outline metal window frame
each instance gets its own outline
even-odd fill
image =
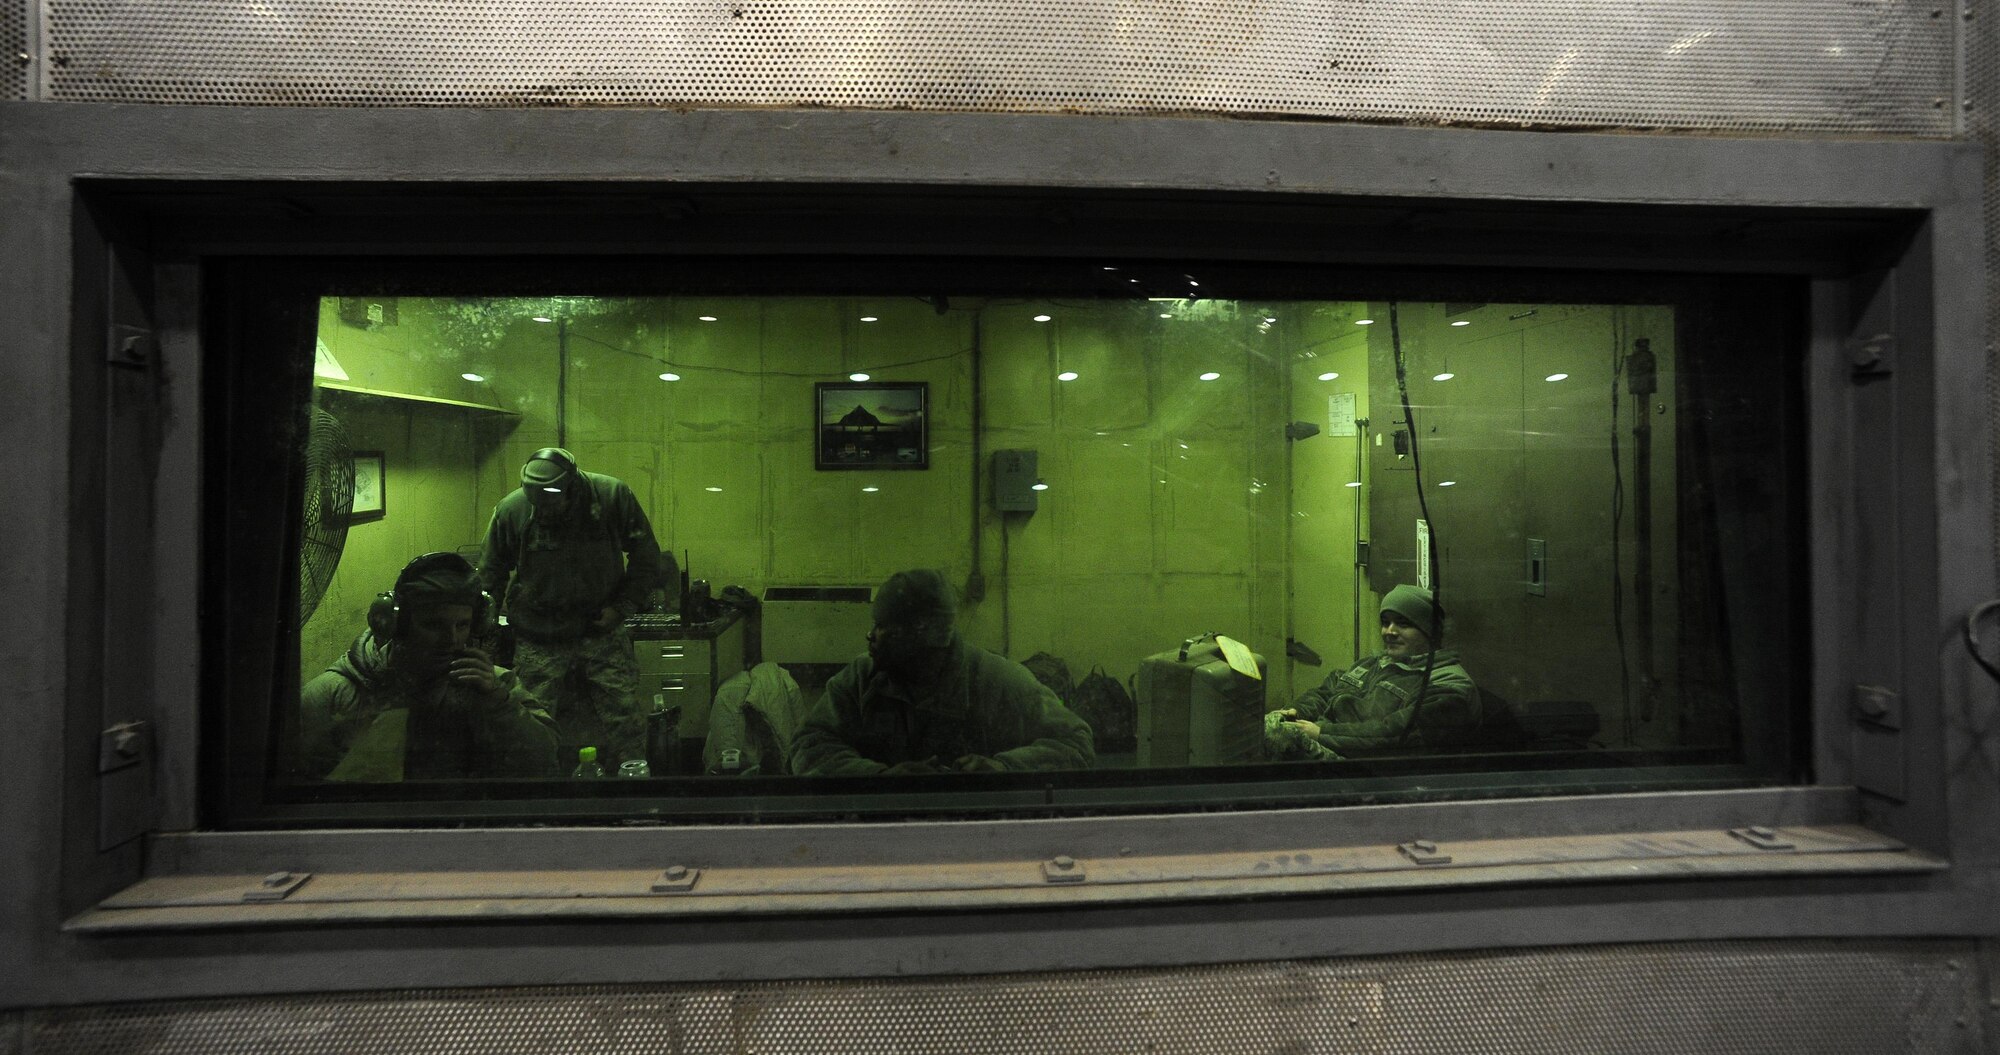
[[[15,406],[17,434],[68,439],[15,451],[37,480],[0,536],[23,570],[4,639],[18,643],[20,720],[0,752],[13,803],[0,832],[25,849],[0,862],[11,1002],[46,1004],[236,992],[592,981],[975,972],[1203,962],[1537,944],[1792,936],[1994,934],[2000,794],[1982,767],[1996,692],[1955,643],[1956,619],[1996,591],[1987,552],[1992,503],[1983,367],[1979,153],[1964,143],[1491,132],[1220,119],[777,112],[299,110],[0,104],[0,243],[12,312],[0,324],[13,391],[70,394]],[[426,855],[435,833],[203,833],[123,840],[102,818],[115,774],[137,771],[143,826],[181,832],[194,821],[200,696],[193,559],[201,543],[191,487],[200,448],[189,412],[200,378],[198,261],[124,212],[96,210],[84,188],[102,181],[179,195],[257,184],[480,184],[500,201],[540,188],[698,185],[972,187],[1027,193],[1203,194],[1596,209],[1639,218],[1667,209],[1749,210],[1749,225],[1796,216],[1860,222],[1898,216],[1907,238],[1856,237],[1854,256],[1815,266],[1810,329],[1813,787],[1389,807],[1386,814],[1272,810],[1198,817],[971,822],[899,829],[872,826],[493,833],[467,864],[529,848],[538,859],[605,853],[618,863],[663,861],[685,848],[742,846],[749,861],[787,849],[818,860],[864,860],[868,842],[903,852],[1053,861],[1089,827],[1114,855],[1126,836],[1223,852],[1346,844],[1339,835],[1304,842],[1297,826],[1355,826],[1357,836],[1526,838],[1859,822],[1950,864],[1943,869],[1690,877],[1671,868],[1622,882],[1613,872],[1389,889],[1184,890],[1157,900],[1105,905],[1057,894],[1022,903],[840,907],[619,921],[546,915],[257,926],[224,920],[187,933],[64,931],[62,924],[135,881],[192,867],[384,868],[417,883],[448,881],[460,864]],[[125,424],[97,365],[124,354],[171,389],[155,460],[123,466],[104,430]],[[1903,708],[1901,798],[1842,789],[1864,778],[1853,738],[1856,683],[1888,685]],[[1493,244],[1482,263],[1588,267],[1644,256],[1643,247]],[[300,206],[289,218],[352,251],[413,252],[408,241]],[[97,733],[122,715],[145,723],[143,765],[108,770]],[[1864,386],[1876,402],[1856,408],[1852,376],[1879,332],[1893,335],[1891,370]],[[1769,267],[1736,244],[1674,249],[1721,272]],[[136,472],[155,481],[139,508],[109,485]],[[107,640],[136,629],[144,654],[107,663]],[[217,252],[234,236],[228,224],[204,237]],[[1878,420],[1890,433],[1855,436],[1853,423]],[[131,317],[134,300],[158,304],[157,319]]]

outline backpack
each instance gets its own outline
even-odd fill
[[[1021,663],[1040,683],[1049,689],[1066,705],[1070,703],[1075,688],[1068,666],[1064,660],[1044,651],[1036,653]]]
[[[1137,709],[1135,701],[1124,685],[1109,675],[1099,666],[1076,685],[1068,702],[1071,710],[1090,725],[1094,734],[1096,749],[1101,753],[1133,752],[1137,745]]]

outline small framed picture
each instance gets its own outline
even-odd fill
[[[824,382],[816,384],[816,468],[823,470],[919,470],[928,469],[927,382],[870,382]]]
[[[386,506],[385,491],[386,483],[384,457],[381,451],[356,451],[353,456],[355,475],[354,498],[350,514],[351,519],[369,519],[384,516]]]

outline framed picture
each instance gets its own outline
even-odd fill
[[[816,384],[816,468],[824,470],[917,470],[928,469],[927,382],[825,382]]]
[[[356,451],[353,456],[355,475],[354,498],[350,514],[350,519],[369,519],[383,516],[385,512],[385,491],[386,483],[384,457],[381,451]]]

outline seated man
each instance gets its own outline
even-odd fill
[[[1477,688],[1454,654],[1439,647],[1433,659],[1432,628],[1442,639],[1443,613],[1428,590],[1405,584],[1394,587],[1383,599],[1379,618],[1384,651],[1326,679],[1320,686],[1301,695],[1292,708],[1270,712],[1265,721],[1267,752],[1272,758],[1333,760],[1356,756],[1433,751],[1461,746],[1479,723],[1482,702]],[[1431,668],[1427,687],[1422,683],[1427,665]]]
[[[404,568],[391,592],[379,595],[369,611],[368,625],[343,658],[306,685],[302,693],[299,728],[300,775],[308,779],[369,782],[477,777],[544,777],[558,775],[554,724],[509,671],[494,666],[485,652],[469,646],[472,635],[491,610],[470,563],[452,552],[421,555]]]
[[[965,643],[954,629],[955,605],[950,587],[936,570],[914,570],[894,573],[876,595],[867,655],[856,659],[830,680],[793,739],[790,758],[793,772],[803,775],[849,775],[1046,770],[1089,767],[1095,759],[1091,729],[1019,663]]]

